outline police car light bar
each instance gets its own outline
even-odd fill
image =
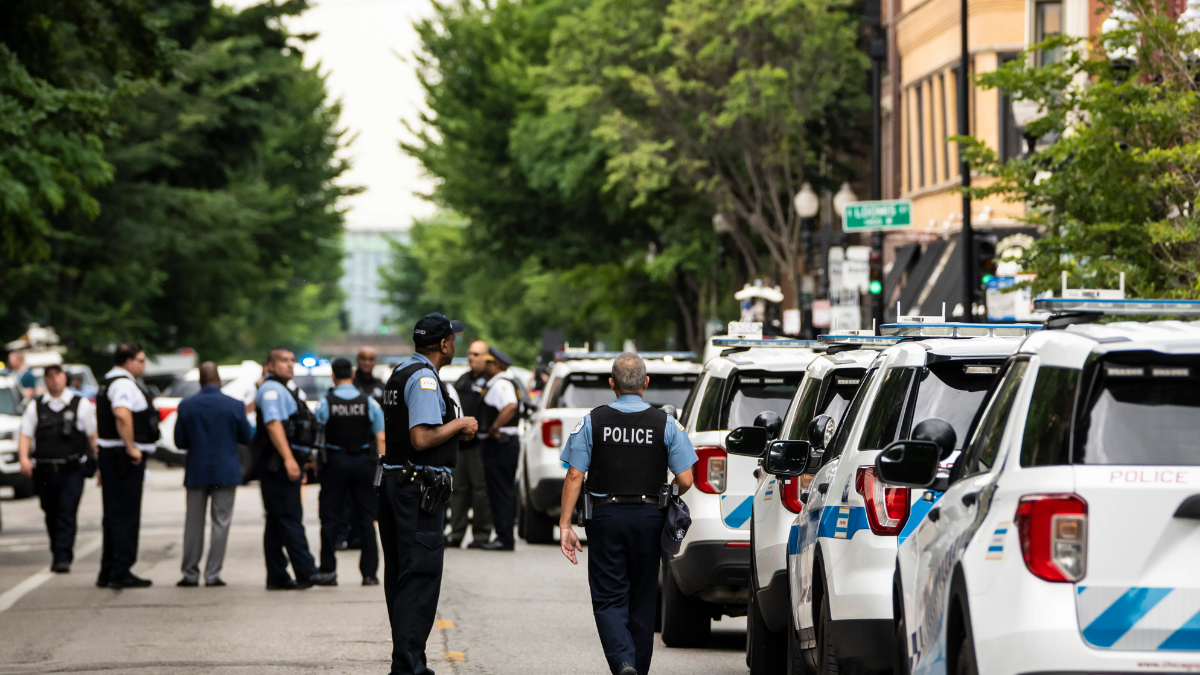
[[[596,352],[588,351],[561,351],[556,353],[556,360],[561,361],[567,360],[614,359],[625,352],[611,351]],[[637,354],[645,360],[682,361],[694,361],[697,357],[696,352],[677,351],[673,352],[661,351],[637,352]]]
[[[949,323],[913,323],[901,322],[880,326],[881,335],[905,338],[938,338],[1011,337],[1023,337],[1042,328],[1040,324],[1023,323],[1017,324]]]
[[[725,338],[712,338],[712,345],[716,347],[731,348],[813,348],[821,346],[817,341],[793,339],[755,338],[725,337]]]
[[[1034,309],[1054,314],[1073,313],[1132,316],[1200,316],[1200,300],[1109,299],[1042,298],[1034,299]]]
[[[865,347],[875,346],[880,348],[895,345],[905,337],[861,335],[864,331],[856,331],[852,333],[818,335],[818,342],[824,346],[839,345],[857,345]]]

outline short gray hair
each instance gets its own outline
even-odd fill
[[[611,374],[616,390],[621,393],[629,393],[643,391],[647,374],[646,364],[638,354],[631,352],[626,352],[619,355],[614,361]]]

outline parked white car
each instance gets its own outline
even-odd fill
[[[949,477],[937,477],[935,451],[924,443],[900,443],[882,452],[875,470],[892,485],[933,489],[924,495],[937,501],[900,547],[895,569],[895,632],[900,646],[898,674],[958,674],[1200,672],[1200,452],[1200,323],[1159,322],[1072,325],[1031,335],[1008,362]],[[1200,302],[1123,301],[1063,303],[1078,308],[1119,309],[1118,313],[1197,314]],[[1053,310],[1055,302],[1036,302]]]
[[[560,458],[566,436],[593,408],[613,402],[616,398],[608,383],[616,353],[579,352],[570,354],[553,367],[545,390],[523,432],[518,467],[518,535],[531,544],[553,544],[559,518],[563,483],[568,467]],[[670,405],[677,409],[683,406],[701,371],[701,365],[683,359],[687,354],[643,353],[650,381],[643,398],[654,407]]]

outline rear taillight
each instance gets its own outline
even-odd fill
[[[727,457],[725,449],[719,446],[702,446],[694,448],[699,459],[695,466],[695,485],[701,491],[714,494],[724,493],[726,485],[726,477]]]
[[[164,421],[172,413],[176,412],[176,408],[163,407],[158,409],[158,412],[160,416],[160,422]]]
[[[1086,572],[1087,536],[1087,503],[1076,494],[1044,494],[1024,496],[1018,504],[1015,521],[1026,566],[1036,577],[1053,582],[1079,582]]]
[[[807,488],[807,483],[811,482],[811,476],[808,475],[784,479],[781,491],[781,499],[783,504],[787,510],[793,513],[799,513],[803,508],[803,503],[800,499],[800,495],[801,491]],[[809,481],[803,481],[806,477]]]
[[[858,467],[855,484],[856,491],[865,498],[869,528],[877,535],[898,535],[909,515],[909,489],[901,487],[888,487],[876,477],[875,466]]]
[[[562,442],[562,421],[555,419],[543,420],[541,427],[542,435],[542,440],[545,447],[556,448],[560,446]]]

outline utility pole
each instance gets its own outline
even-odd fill
[[[962,152],[963,147],[960,143],[959,150],[961,185],[963,189],[962,202],[962,225],[960,245],[963,264],[963,295],[964,321],[970,322],[974,320],[973,303],[978,281],[975,279],[973,235],[971,221],[971,199],[967,190],[971,185],[970,168]],[[959,71],[959,94],[957,104],[959,134],[964,136],[970,133],[969,122],[970,77],[969,72],[970,57],[968,41],[968,0],[960,0],[961,54],[961,61]]]

